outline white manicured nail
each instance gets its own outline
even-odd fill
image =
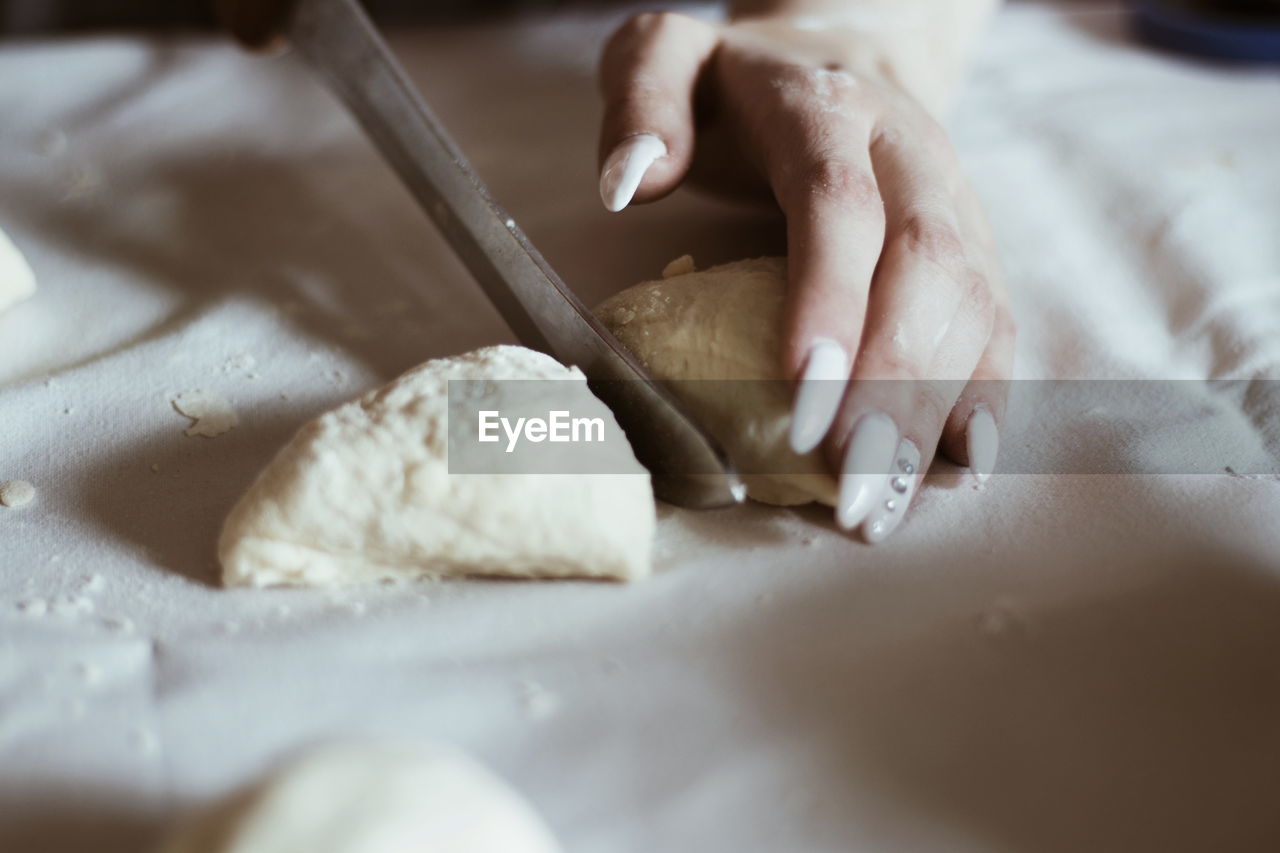
[[[870,413],[858,420],[848,445],[842,468],[835,520],[845,529],[852,529],[862,522],[880,497],[892,466],[899,441],[897,428],[893,420],[883,413]]]
[[[850,365],[846,351],[838,342],[825,338],[816,338],[812,343],[795,397],[789,435],[790,446],[798,454],[805,454],[817,447],[829,430],[839,409],[849,377]]]
[[[916,445],[909,440],[903,440],[898,448],[892,472],[888,479],[877,503],[873,507],[863,524],[862,533],[868,543],[875,544],[883,541],[896,530],[904,518],[922,475],[920,471],[921,454]]]
[[[980,483],[985,482],[994,471],[999,445],[999,432],[992,413],[984,406],[978,406],[973,411],[967,423],[966,432],[967,451],[970,469]]]
[[[661,139],[651,134],[640,134],[624,139],[608,157],[600,177],[600,195],[606,209],[612,212],[621,211],[630,203],[644,175],[654,162],[667,154],[667,148]]]

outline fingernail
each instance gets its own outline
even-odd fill
[[[994,471],[999,445],[999,432],[992,413],[984,406],[977,406],[973,411],[967,423],[966,432],[967,451],[970,469],[979,483],[985,482]]]
[[[630,203],[644,175],[654,161],[667,154],[667,148],[661,139],[652,134],[640,134],[624,139],[608,157],[600,178],[600,195],[606,209],[612,212],[621,211]]]
[[[873,506],[862,527],[863,536],[869,544],[876,544],[883,541],[896,530],[904,518],[915,492],[922,474],[919,470],[921,455],[916,445],[908,440],[903,440],[898,448],[892,471],[879,497],[879,502]]]
[[[826,338],[814,338],[795,397],[789,433],[789,443],[796,454],[805,454],[817,447],[832,425],[840,406],[849,377],[849,358],[844,348],[836,341]]]
[[[862,522],[879,498],[889,474],[899,442],[897,429],[893,420],[883,413],[870,413],[859,419],[849,442],[842,468],[836,514],[837,521],[844,529],[852,529]]]

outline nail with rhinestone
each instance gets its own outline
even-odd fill
[[[888,478],[880,501],[861,526],[863,538],[870,544],[879,543],[889,536],[900,524],[910,503],[920,478],[917,472],[920,461],[920,452],[914,443],[904,439],[899,445],[896,460],[897,469],[903,473]]]

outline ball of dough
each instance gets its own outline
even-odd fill
[[[609,409],[590,392],[582,373],[540,353],[519,347],[499,346],[423,364],[382,388],[328,413],[301,429],[263,472],[227,518],[218,547],[225,585],[231,586],[306,585],[335,586],[428,576],[582,577],[633,580],[649,574],[655,510],[650,477],[624,441],[606,444],[607,474],[486,473],[450,474],[448,458],[448,380],[560,379],[536,390],[548,396],[550,407],[602,419],[609,434],[622,435]],[[505,402],[517,406],[515,383],[494,383],[492,408],[502,412]]]
[[[788,444],[792,388],[781,372],[782,327],[786,286],[786,259],[763,258],[734,262],[696,272],[687,256],[668,265],[663,280],[641,283],[608,299],[595,311],[601,320],[656,378],[664,381],[706,429],[720,441],[741,473],[751,498],[770,504],[791,505],[817,501],[834,506],[838,486],[818,450],[799,457]]]
[[[324,746],[297,759],[179,827],[162,848],[163,853],[429,853],[557,853],[559,846],[533,808],[506,784],[476,762],[452,750],[405,745],[354,743]]]
[[[29,296],[37,289],[33,271],[17,248],[4,232],[0,230],[0,312]]]

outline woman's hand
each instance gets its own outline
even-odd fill
[[[891,18],[872,30],[771,16],[716,25],[677,14],[646,14],[631,19],[609,41],[601,66],[606,105],[601,144],[601,195],[610,211],[663,197],[686,180],[733,196],[752,195],[776,201],[787,219],[789,297],[782,370],[798,381],[790,441],[801,454],[821,444],[841,481],[836,518],[846,530],[860,526],[867,541],[880,541],[896,528],[937,448],[985,481],[994,464],[1013,352],[1014,329],[989,224],[935,115],[959,69],[960,50],[934,20],[912,36],[902,15],[929,5],[879,4]],[[987,0],[951,0],[955,4],[987,8]]]

